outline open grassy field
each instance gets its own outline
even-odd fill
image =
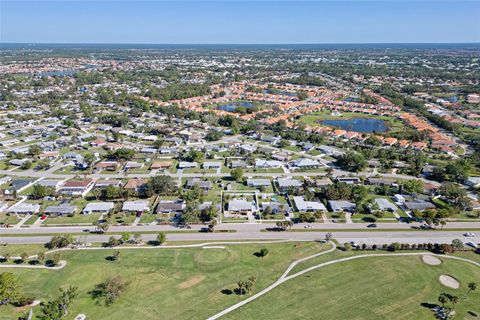
[[[112,262],[105,259],[114,250],[72,251],[62,253],[62,259],[69,261],[67,266],[60,270],[35,270],[2,268],[2,272],[7,271],[12,272],[19,277],[22,289],[27,295],[43,300],[57,296],[59,287],[77,286],[79,295],[71,307],[72,318],[79,313],[85,313],[90,319],[203,319],[245,298],[235,294],[226,294],[221,291],[227,289],[233,290],[239,280],[245,280],[252,275],[257,277],[256,290],[264,288],[278,278],[292,261],[323,250],[327,247],[318,243],[280,243],[269,244],[225,245],[225,249],[204,249],[200,248],[176,249],[133,249],[121,250],[120,261]],[[120,275],[130,283],[123,295],[111,306],[97,305],[88,293],[97,284],[114,275]],[[0,319],[15,319],[18,311],[10,306],[1,306]],[[253,254],[262,248],[269,248],[270,254],[262,259]],[[34,252],[40,248],[31,248]]]
[[[433,266],[423,263],[420,255],[410,257],[396,257],[364,258],[327,266],[310,272],[288,281],[265,295],[228,315],[223,319],[382,319],[434,319],[434,314],[428,307],[438,303],[437,298],[440,293],[444,292],[461,297],[455,309],[457,313],[454,319],[474,319],[467,315],[468,310],[480,314],[480,292],[470,293],[468,299],[463,299],[469,282],[480,280],[480,268],[465,262],[443,259],[441,265]],[[438,277],[443,274],[448,274],[460,281],[460,289],[450,289],[439,283]],[[330,254],[317,259],[316,263],[325,262]]]

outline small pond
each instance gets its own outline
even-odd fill
[[[247,102],[234,102],[232,103],[221,105],[217,108],[224,111],[232,112],[235,112],[238,107],[242,107],[249,108],[253,107],[253,103]]]
[[[383,132],[387,131],[388,127],[385,122],[385,121],[377,119],[367,118],[350,118],[352,119],[338,120],[325,120],[320,122],[325,125],[337,127],[347,131],[366,132],[370,133],[371,132]]]

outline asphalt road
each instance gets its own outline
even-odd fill
[[[389,232],[385,231],[369,232],[362,232],[339,231],[332,232],[333,238],[342,243],[351,241],[355,241],[359,244],[375,244],[380,245],[386,243],[398,242],[403,243],[449,243],[454,239],[459,239],[476,243],[480,242],[480,236],[468,238],[463,236],[463,232],[459,231],[403,231]],[[324,239],[326,232],[275,232],[244,231],[232,233],[171,233],[167,235],[167,240],[172,241],[222,241],[245,240],[278,240],[282,239],[304,241],[310,241]],[[0,238],[1,243],[16,244],[42,244],[48,242],[52,236],[41,236],[15,237],[4,236]],[[111,235],[90,234],[86,233],[86,235],[77,237],[87,242],[106,242]],[[156,234],[143,234],[142,238],[147,241],[156,239]]]
[[[293,225],[293,229],[299,229],[304,230],[307,225],[311,226],[311,229],[318,229],[335,231],[336,230],[343,230],[352,231],[352,229],[369,231],[399,229],[411,230],[421,224],[417,223],[410,223],[412,224],[392,222],[393,223],[377,223],[377,228],[373,229],[367,229],[368,223],[353,223],[349,224],[343,223],[314,223],[308,224],[302,223]],[[50,233],[75,233],[92,231],[96,230],[94,226],[60,226],[56,227],[52,226],[48,227],[44,226],[33,226],[22,228],[0,228],[0,238],[6,235],[11,235],[15,234],[24,235],[34,235]],[[110,226],[107,232],[147,232],[174,231],[179,232],[188,230],[168,225],[142,225],[130,226]],[[234,230],[238,233],[247,232],[258,232],[263,229],[275,227],[275,223],[224,223],[216,226],[215,230]],[[442,230],[434,231],[438,233],[452,229],[462,229],[469,230],[480,229],[480,222],[449,222]],[[192,225],[190,231],[195,230],[199,230],[206,226],[198,225]],[[420,233],[425,231],[416,231]]]

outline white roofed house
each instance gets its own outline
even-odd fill
[[[212,187],[212,185],[211,181],[206,180],[202,180],[199,178],[189,178],[187,181],[185,186],[190,189],[194,188],[196,186],[201,189],[205,191],[207,191],[211,189]]]
[[[393,197],[393,198],[395,202],[395,203],[399,204],[403,204],[407,201],[406,200],[404,196],[399,194],[395,194]]]
[[[77,207],[73,205],[71,205],[67,203],[63,203],[55,206],[48,206],[48,207],[44,209],[44,213],[51,215],[55,215],[59,216],[66,215],[73,215],[77,209]]]
[[[99,213],[105,214],[110,212],[114,207],[114,203],[112,202],[89,202],[82,211],[84,214]]]
[[[388,200],[384,198],[376,198],[375,200],[374,198],[374,203],[378,206],[379,210],[383,211],[396,212],[398,209],[395,205]]]
[[[198,164],[196,163],[198,162],[189,162],[181,161],[180,163],[179,161],[178,168],[181,169],[192,168],[196,168]]]
[[[283,192],[291,188],[298,188],[303,186],[303,184],[300,180],[294,179],[277,179],[277,184],[279,189]]]
[[[271,168],[280,168],[282,165],[281,161],[273,160],[255,159],[255,167],[258,168],[262,168],[266,169]]]
[[[262,202],[260,206],[261,206],[261,211],[264,212],[269,206],[270,208],[272,213],[274,214],[281,213],[288,214],[291,212],[291,208],[290,207],[287,203],[273,202]]]
[[[343,200],[329,200],[328,203],[330,207],[333,212],[353,212],[356,208],[356,207],[355,203]]]
[[[245,168],[247,167],[247,163],[243,161],[239,160],[234,160],[230,162],[230,168],[234,169],[235,168]]]
[[[146,212],[150,210],[149,203],[148,201],[139,200],[137,201],[128,201],[124,202],[122,207],[122,211],[127,212],[132,212],[138,214],[140,214]]]
[[[22,166],[26,163],[30,161],[28,158],[23,158],[25,159],[13,159],[8,162],[11,165],[18,166],[18,167]]]
[[[321,211],[326,212],[327,210],[323,203],[314,201],[305,201],[303,197],[301,196],[296,196],[292,198],[294,202],[296,207],[299,212],[310,212]]]
[[[256,206],[255,206],[253,201],[248,201],[244,199],[233,199],[229,201],[228,206],[228,213],[245,214],[252,213],[256,212]]]
[[[39,204],[35,204],[23,202],[19,203],[17,203],[10,207],[10,208],[6,211],[10,213],[21,214],[34,214],[38,213],[40,209],[40,205]]]
[[[217,169],[221,168],[221,162],[204,162],[202,166],[203,166],[203,169]]]
[[[472,187],[476,188],[480,187],[480,177],[469,177],[466,182],[465,184]]]
[[[305,158],[301,158],[296,160],[291,163],[291,166],[295,168],[316,168],[321,166],[321,164],[316,160]]]
[[[8,207],[7,203],[5,202],[0,201],[0,213],[6,211]]]
[[[125,170],[138,169],[144,168],[143,167],[144,165],[145,164],[134,161],[127,161],[124,167]]]
[[[247,179],[247,186],[252,187],[258,188],[259,187],[267,187],[271,186],[271,181],[268,179],[257,179],[249,178],[251,179]]]
[[[54,188],[54,189],[56,193],[65,182],[64,180],[57,180],[49,179],[45,179],[37,182],[36,185],[42,186],[45,187],[49,187]]]
[[[10,182],[13,179],[9,176],[4,176],[6,177],[0,177],[0,185],[6,184]]]

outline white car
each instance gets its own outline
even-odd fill
[[[467,232],[463,235],[466,237],[475,237],[475,233],[469,232]]]
[[[468,242],[465,243],[465,244],[474,248],[477,248],[477,245],[474,243],[470,241]]]

